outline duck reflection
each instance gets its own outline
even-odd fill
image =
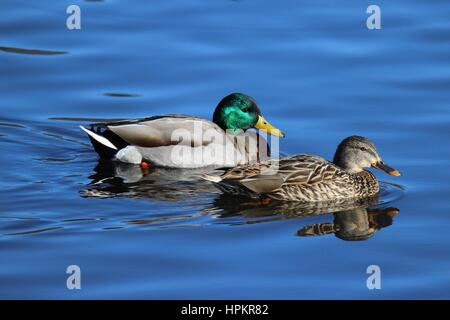
[[[161,201],[171,201],[186,200],[190,197],[194,199],[212,192],[214,188],[209,184],[199,179],[199,176],[207,170],[211,173],[211,169],[188,170],[178,169],[151,168],[144,170],[136,165],[114,162],[106,160],[100,160],[94,170],[95,173],[88,177],[93,181],[85,188],[79,192],[82,197],[108,198],[117,197],[121,197],[140,198]]]
[[[351,202],[347,201],[328,203],[324,202],[304,204],[295,202],[273,202],[265,203],[258,201],[250,201],[246,198],[236,199],[226,195],[222,195],[215,199],[213,209],[219,217],[223,218],[235,216],[243,216],[249,218],[267,218],[260,220],[250,220],[249,223],[253,223],[292,218],[306,218],[328,213],[332,213],[334,218],[333,223],[322,223],[309,225],[304,227],[297,231],[297,236],[316,236],[334,234],[337,238],[348,241],[366,240],[373,236],[376,232],[383,228],[391,225],[395,216],[399,213],[399,209],[392,207],[372,207],[380,204],[380,200],[378,196],[359,200]]]
[[[349,200],[329,202],[318,202],[304,203],[292,201],[280,201],[272,200],[268,202],[251,199],[244,197],[240,197],[224,194],[222,194],[214,200],[214,209],[221,209],[220,217],[224,218],[238,215],[250,218],[259,216],[274,215],[279,215],[285,218],[293,218],[314,216],[319,214],[337,212],[359,208],[366,208],[378,204],[379,200],[378,196],[350,201]]]
[[[379,206],[381,202],[378,196],[354,201],[303,203],[288,201],[263,201],[220,193],[215,187],[199,178],[201,174],[213,170],[205,168],[196,170],[153,168],[144,171],[139,166],[107,161],[100,161],[94,169],[94,174],[88,177],[92,180],[88,187],[80,191],[81,197],[90,197],[103,198],[120,197],[139,198],[160,201],[178,202],[182,206],[188,202],[198,204],[198,211],[192,215],[183,215],[164,218],[164,220],[179,220],[193,218],[197,216],[209,216],[223,220],[229,219],[234,224],[250,224],[266,222],[277,220],[312,217],[323,214],[332,213],[334,218],[333,222],[314,224],[308,225],[297,231],[297,235],[302,237],[334,234],[339,239],[351,241],[368,239],[381,229],[392,224],[395,216],[399,213],[398,209],[390,207],[386,208],[374,207]],[[126,223],[135,224],[154,224],[162,219],[149,218],[129,221]]]
[[[304,227],[297,232],[297,236],[318,236],[332,234],[343,240],[352,241],[366,240],[373,236],[376,232],[385,227],[390,226],[393,222],[393,218],[399,213],[399,209],[391,207],[387,208],[358,208],[334,213],[334,222],[330,223],[324,223],[309,225]]]

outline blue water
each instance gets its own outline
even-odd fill
[[[450,110],[450,4],[446,1],[375,1],[382,9],[382,30],[366,29],[366,1],[277,1],[264,3],[245,0],[191,1],[49,1],[2,0],[0,7],[0,191],[0,298],[290,298],[450,298],[450,198]],[[87,121],[51,120],[55,118],[125,118],[167,113],[187,113],[209,118],[220,98],[235,90],[255,96],[266,118],[288,134],[280,146],[285,154],[308,152],[331,158],[340,139],[356,133],[373,139],[385,161],[403,173],[399,178],[376,173],[383,188],[379,203],[358,214],[360,218],[377,222],[369,239],[357,242],[334,233],[303,237],[299,231],[316,224],[329,225],[351,217],[329,211],[310,212],[293,207],[253,207],[223,196],[209,184],[196,181],[188,174],[161,170],[141,178],[135,171],[100,163],[79,125]],[[77,264],[82,270],[82,290],[66,289],[66,267]],[[66,29],[66,8],[70,3],[81,6],[81,30]],[[382,273],[380,290],[367,290],[367,266],[378,265]]]

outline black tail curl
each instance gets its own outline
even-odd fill
[[[112,159],[119,150],[124,148],[128,146],[129,144],[119,136],[106,128],[102,132],[102,128],[98,127],[90,126],[90,130],[103,137],[110,141],[113,145],[117,147],[117,150],[108,147],[94,139],[93,137],[89,136],[91,142],[95,150],[101,158],[108,159]]]

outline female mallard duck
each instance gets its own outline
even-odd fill
[[[215,109],[212,122],[208,120],[188,115],[165,115],[149,117],[141,119],[119,121],[110,123],[103,123],[91,124],[91,130],[81,127],[88,135],[94,148],[101,158],[113,159],[128,163],[139,164],[148,162],[157,166],[183,168],[198,168],[208,166],[232,167],[236,165],[264,159],[259,157],[263,153],[260,149],[259,136],[254,133],[240,134],[251,128],[261,129],[272,135],[284,137],[283,133],[268,123],[263,117],[255,101],[248,96],[240,93],[233,93],[223,98]],[[246,143],[237,142],[238,138],[243,136],[247,138]],[[248,139],[253,143],[257,142],[256,147],[250,148]],[[264,139],[264,149],[267,145]]]
[[[320,157],[306,154],[301,154],[276,160],[271,160],[251,165],[243,165],[230,169],[220,176],[203,175],[204,179],[218,183],[220,188],[229,193],[244,194],[254,197],[303,202],[336,201],[347,199],[355,199],[375,196],[379,191],[379,185],[375,176],[364,168],[371,167],[379,169],[393,176],[400,176],[399,172],[385,164],[379,155],[375,146],[369,139],[358,136],[352,136],[343,140],[338,147],[332,163]]]

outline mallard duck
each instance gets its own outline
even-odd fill
[[[363,168],[374,167],[394,176],[400,176],[400,173],[383,162],[374,144],[368,138],[357,136],[352,136],[343,140],[339,145],[336,151],[333,162],[328,161],[321,157],[307,154],[300,154],[275,160],[270,160],[259,163],[238,166],[228,170],[220,176],[203,175],[204,179],[217,183],[220,189],[228,193],[244,195],[262,198],[266,200],[272,199],[305,202],[337,201],[347,199],[355,199],[375,196],[380,190],[378,182],[375,176]]]
[[[131,120],[127,120],[108,123],[99,123],[91,124],[90,130],[81,125],[81,129],[87,133],[94,148],[101,158],[111,159],[134,164],[152,164],[156,166],[180,168],[199,168],[208,166],[231,167],[241,164],[268,158],[259,156],[269,153],[265,150],[261,153],[259,135],[246,131],[251,128],[263,130],[275,136],[284,137],[284,133],[274,127],[262,116],[261,112],[254,99],[242,93],[233,93],[221,99],[214,112],[212,121],[188,115],[163,115]],[[249,147],[251,143],[257,143],[255,148]],[[264,148],[268,148],[267,143],[264,139]],[[244,137],[244,143],[237,137]]]

